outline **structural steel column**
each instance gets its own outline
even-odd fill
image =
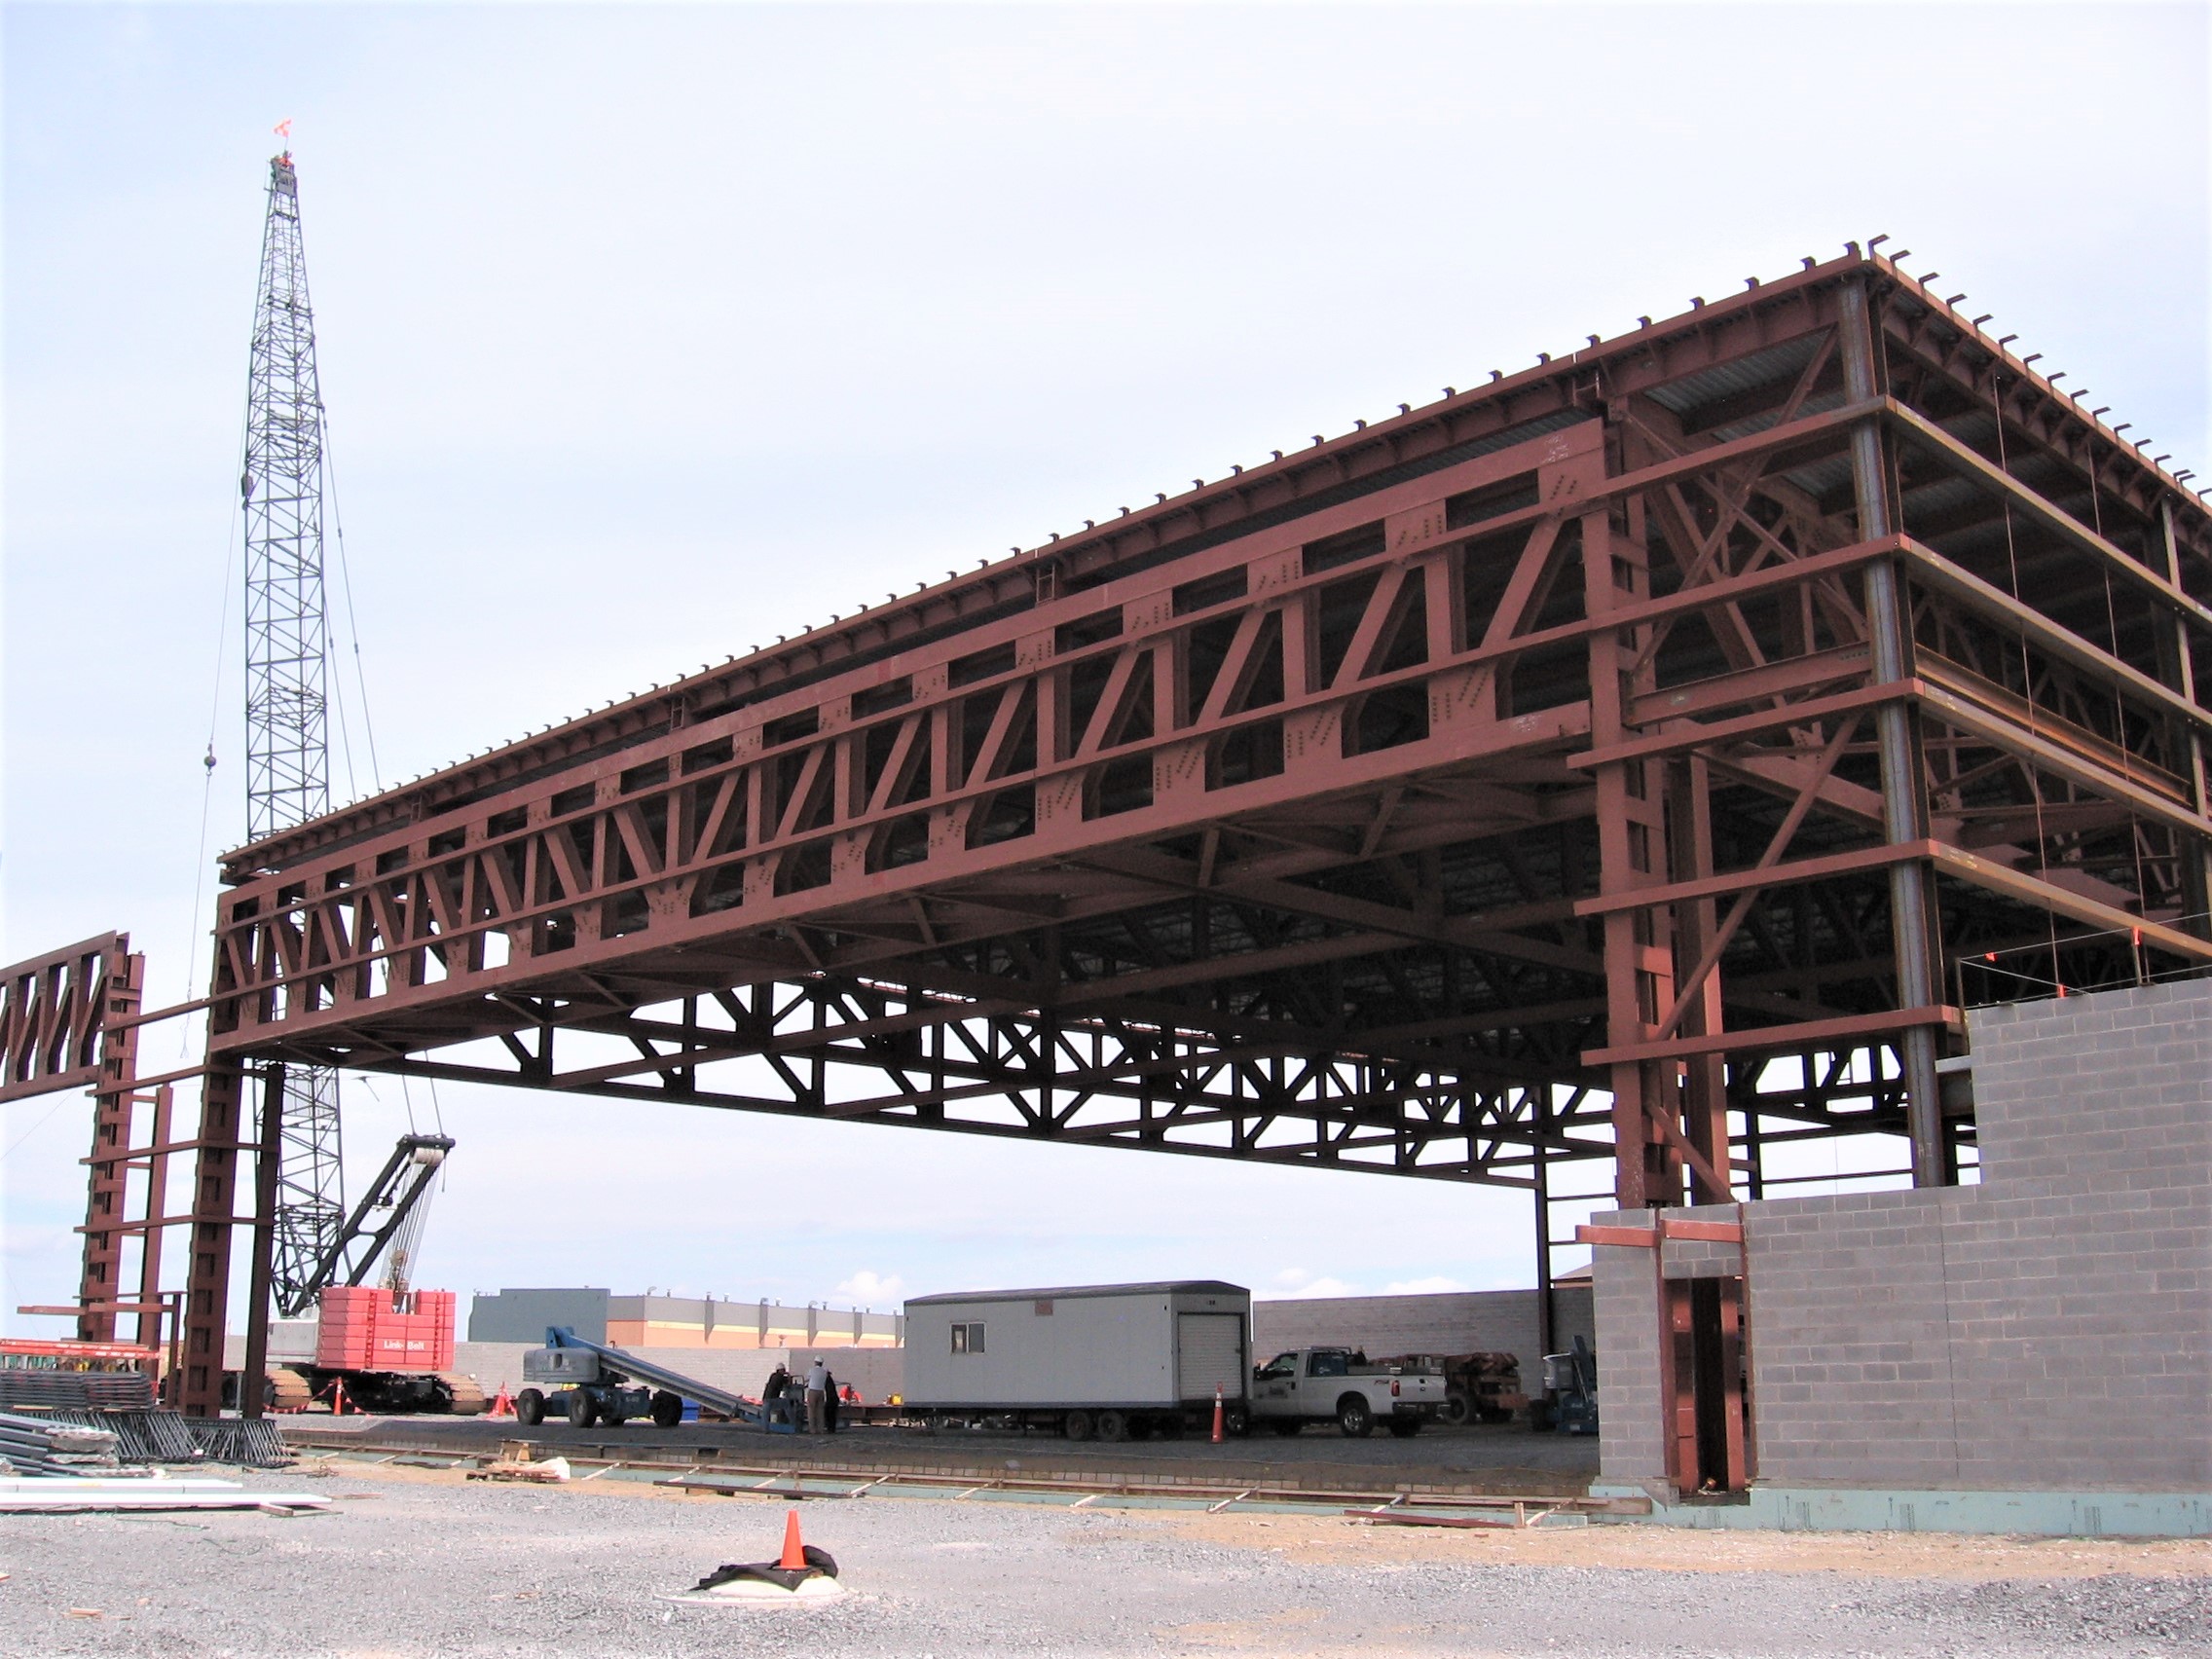
[[[1723,1204],[1733,1200],[1724,1055],[1694,1055],[1683,1061],[1682,1101],[1685,1139],[1704,1156],[1716,1179],[1710,1181],[1691,1164],[1687,1172],[1696,1204]],[[1694,754],[1671,763],[1668,822],[1671,872],[1676,881],[1699,880],[1714,875],[1709,764]],[[1719,928],[1715,901],[1707,898],[1678,902],[1674,907],[1675,969],[1667,999],[1670,1007],[1680,982],[1694,972]],[[1704,977],[1681,1019],[1677,1032],[1684,1037],[1715,1035],[1723,1029],[1720,972],[1717,963]]]
[[[239,1393],[239,1410],[243,1419],[263,1416],[266,1363],[275,1272],[276,1220],[283,1148],[286,1068],[280,1063],[269,1066],[263,1073],[262,1106],[255,1172],[254,1225],[249,1248],[250,1260],[245,1337]]]
[[[2186,918],[2181,925],[2205,938],[2212,938],[2212,841],[2177,837],[2183,865],[2183,878],[2189,909],[2197,919],[2193,926]],[[2192,803],[2198,815],[2212,817],[2212,765],[2203,737],[2194,729],[2184,731]],[[2179,692],[2192,704],[2199,704],[2187,623],[2177,611],[2170,619]],[[2161,502],[2161,529],[2167,579],[2178,589],[2182,587],[2182,568],[2171,500]]]
[[[1628,1061],[1610,1066],[1617,1204],[1625,1210],[1679,1201],[1679,1161],[1652,1120],[1676,1109],[1675,1068],[1671,1063]],[[1664,767],[1641,758],[1595,767],[1601,893],[1608,897],[1660,883],[1666,831],[1664,794],[1652,785]],[[1608,1044],[1619,1048],[1644,1040],[1668,1002],[1673,961],[1665,941],[1653,939],[1650,909],[1610,910],[1604,918]],[[1641,535],[1614,535],[1609,509],[1580,518],[1586,607],[1593,618],[1648,598],[1648,559]],[[1593,634],[1588,645],[1592,748],[1617,745],[1626,734],[1629,670],[1648,630]]]
[[[1938,1002],[1941,984],[1931,902],[1931,872],[1926,860],[1892,865],[1889,875],[1893,943],[1899,1008],[1923,1008]],[[1916,734],[1906,705],[1892,700],[1875,710],[1886,841],[1893,846],[1926,836],[1926,794]],[[1915,1186],[1943,1186],[1947,1178],[1934,1029],[1917,1024],[1899,1036]],[[1866,567],[1865,595],[1874,682],[1882,685],[1903,680],[1910,672],[1911,638],[1897,560],[1880,560]],[[1895,533],[1880,421],[1870,417],[1853,426],[1851,454],[1860,540],[1872,541]],[[1861,403],[1879,394],[1881,380],[1865,287],[1854,278],[1841,291],[1841,340],[1846,397]]]
[[[184,1317],[183,1382],[177,1403],[187,1416],[219,1417],[222,1403],[223,1358],[236,1183],[240,1103],[244,1075],[238,1066],[210,1060],[203,1080],[202,1104],[190,1227],[190,1242]]]
[[[103,987],[100,1074],[94,1092],[93,1127],[88,1162],[90,1174],[77,1329],[78,1340],[108,1343],[115,1339],[116,1304],[120,1299],[122,1259],[135,1089],[138,1027],[132,1022],[142,1007],[145,957],[128,951],[128,936],[117,936],[117,952],[107,963],[108,975]]]

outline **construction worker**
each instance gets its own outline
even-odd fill
[[[826,1432],[826,1398],[828,1368],[825,1360],[818,1354],[812,1361],[806,1377],[805,1401],[809,1433],[818,1435]]]
[[[828,1432],[833,1434],[838,1431],[839,1424],[840,1391],[834,1376],[825,1369],[825,1419]]]

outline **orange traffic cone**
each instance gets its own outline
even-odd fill
[[[1211,1430],[1211,1441],[1214,1445],[1223,1443],[1225,1436],[1225,1407],[1222,1385],[1217,1382]]]
[[[803,1569],[807,1565],[801,1540],[799,1517],[796,1508],[788,1511],[783,1548],[778,1567],[787,1569]]]
[[[515,1415],[514,1406],[507,1386],[503,1381],[487,1416],[490,1419],[512,1419]]]
[[[347,1415],[347,1403],[343,1381],[338,1379],[333,1385],[333,1416]]]

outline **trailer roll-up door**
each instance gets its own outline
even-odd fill
[[[1242,1318],[1235,1313],[1179,1312],[1176,1324],[1177,1371],[1180,1396],[1186,1400],[1201,1400],[1211,1395],[1218,1384],[1226,1396],[1239,1399],[1244,1391],[1245,1364]]]

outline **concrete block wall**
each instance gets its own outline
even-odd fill
[[[1253,1346],[1257,1363],[1290,1347],[1341,1346],[1361,1348],[1372,1356],[1418,1352],[1446,1353],[1499,1351],[1515,1353],[1521,1361],[1524,1385],[1532,1390],[1541,1386],[1536,1291],[1530,1290],[1255,1301],[1252,1313]],[[1554,1352],[1567,1350],[1577,1333],[1595,1342],[1591,1285],[1585,1282],[1568,1282],[1554,1289]]]
[[[1970,1017],[1982,1184],[1972,1187],[1768,1200],[1744,1206],[1756,1464],[1760,1482],[2005,1490],[2202,1491],[2212,1486],[2212,981],[2201,979],[1978,1011]],[[1606,1478],[1638,1481],[1661,1475],[1655,1268],[1650,1250],[1603,1246],[1595,1252],[1601,1361],[1602,1458]],[[1700,1271],[1694,1246],[1669,1246],[1669,1276]],[[1734,1206],[1668,1213],[1731,1218]]]

